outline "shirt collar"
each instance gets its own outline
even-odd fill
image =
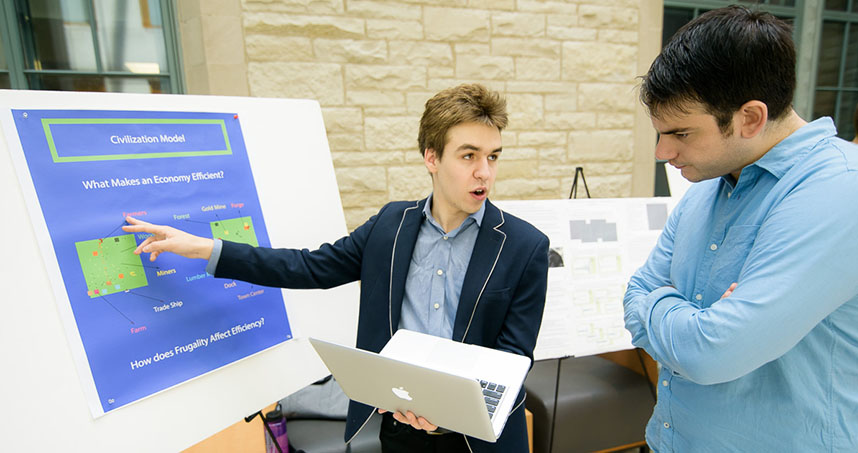
[[[801,127],[773,147],[752,165],[756,165],[780,179],[804,156],[808,153],[821,141],[836,135],[836,129],[831,117],[822,117]]]
[[[427,198],[423,210],[423,214],[424,218],[428,219],[431,223],[440,229],[441,227],[431,214],[431,207],[433,198],[433,194],[430,194]],[[469,218],[473,219],[479,228],[480,227],[484,217],[486,206],[486,204],[484,200],[480,208],[477,212],[471,214],[465,219]]]

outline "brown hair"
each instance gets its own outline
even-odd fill
[[[459,124],[470,122],[475,122],[496,127],[501,130],[507,126],[508,120],[506,109],[506,101],[498,92],[492,91],[479,84],[463,84],[455,87],[446,89],[438,93],[426,102],[424,112],[420,122],[418,138],[419,152],[423,155],[426,149],[433,149],[440,160],[447,141],[447,133],[449,129]]]

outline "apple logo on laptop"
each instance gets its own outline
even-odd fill
[[[394,394],[401,399],[407,400],[408,401],[412,401],[412,397],[408,394],[410,393],[402,387],[399,388],[393,388],[391,389]]]

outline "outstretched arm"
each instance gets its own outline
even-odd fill
[[[214,240],[193,235],[172,227],[152,224],[129,216],[125,220],[130,224],[122,227],[124,231],[132,233],[142,232],[152,234],[141,243],[133,252],[138,255],[144,252],[150,254],[149,261],[154,261],[162,252],[170,252],[184,257],[208,260],[211,256]]]

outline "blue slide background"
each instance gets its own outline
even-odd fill
[[[214,278],[204,273],[206,262],[165,254],[152,263],[142,255],[148,286],[90,299],[75,242],[128,234],[121,230],[126,212],[148,222],[170,225],[200,236],[212,237],[210,222],[250,216],[260,246],[270,246],[238,118],[232,114],[171,112],[50,110],[12,110],[17,130],[59,265],[76,324],[103,409],[109,411],[215,369],[292,338],[280,290]],[[232,152],[228,155],[154,158],[56,163],[52,160],[42,123],[42,118],[129,118],[214,119],[225,121]],[[109,136],[117,131],[114,125],[76,127],[62,124],[62,133],[54,137],[61,156],[65,140],[91,143],[92,155],[112,154]],[[198,172],[217,174],[223,177],[195,181],[85,188],[84,180],[141,179],[162,176],[187,175]],[[224,142],[218,126],[218,135],[206,135],[198,147],[193,145],[194,131],[206,130],[189,124],[185,143],[154,143],[159,152],[209,151],[212,143]],[[138,133],[166,132],[163,126],[138,125]],[[178,348],[197,342],[197,349],[178,353]],[[212,342],[215,332],[230,332],[228,337]],[[170,125],[171,133],[182,133],[183,125]],[[230,331],[234,326],[254,325],[241,332]],[[157,312],[154,307],[173,306]],[[138,245],[146,237],[137,234]]]

